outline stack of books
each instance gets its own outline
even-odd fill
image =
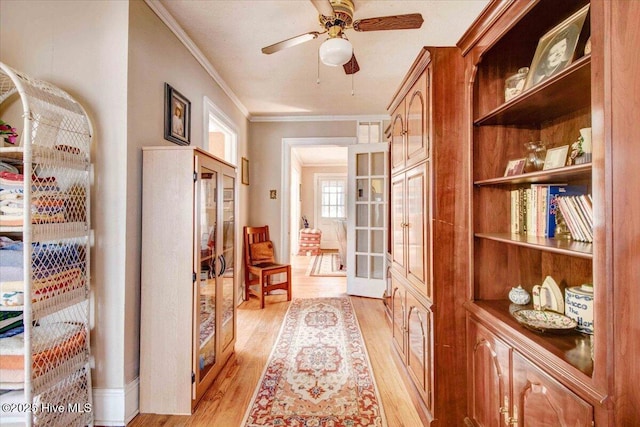
[[[592,199],[590,194],[581,194],[583,195],[557,197],[558,207],[564,219],[571,234],[572,239],[575,240],[589,243],[593,242],[593,218]]]
[[[556,215],[559,209],[566,222],[574,240],[591,242],[593,237],[593,221],[591,197],[587,192],[587,187],[580,185],[552,184],[533,184],[528,188],[519,188],[511,191],[510,196],[511,234],[545,237],[555,237],[556,221]]]

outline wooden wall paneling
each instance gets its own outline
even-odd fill
[[[508,275],[509,249],[506,245],[497,242],[484,239],[475,239],[474,264],[476,267],[474,270],[475,298],[479,300],[485,300],[504,299],[504,293],[510,280]],[[490,286],[495,283],[501,284],[501,286]]]
[[[614,342],[616,351],[613,360],[615,372],[615,398],[616,402],[615,425],[631,425],[640,423],[640,363],[629,363],[640,351],[640,311],[637,304],[640,299],[640,287],[637,282],[640,277],[640,214],[640,199],[637,195],[640,187],[640,175],[637,161],[640,157],[640,145],[638,141],[638,113],[640,109],[640,86],[637,79],[640,74],[640,59],[637,54],[640,44],[640,28],[638,21],[640,14],[640,2],[604,2],[605,21],[610,27],[610,36],[607,40],[610,54],[607,58],[612,71],[609,103],[605,103],[607,113],[611,114],[611,133],[606,135],[606,146],[610,148],[610,163],[612,191],[612,232],[615,239],[611,274],[613,275],[614,296],[612,312],[615,317]]]
[[[474,188],[474,197],[481,202],[474,205],[474,228],[477,232],[488,233],[507,233],[510,229],[510,206],[507,198],[508,192],[496,187],[484,186]]]

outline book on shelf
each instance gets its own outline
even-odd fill
[[[583,185],[550,184],[547,192],[546,225],[545,237],[555,237],[556,218],[557,204],[557,197],[562,196],[582,195],[587,193],[587,187]]]
[[[586,201],[590,199],[590,195],[583,194],[572,196],[559,196],[557,199],[558,208],[565,219],[573,240],[591,243],[593,240],[593,223],[592,206]]]
[[[587,187],[583,185],[570,185],[562,183],[558,184],[532,184],[528,187],[523,187],[509,191],[510,204],[510,233],[536,237],[555,237],[557,201],[558,196],[584,196],[579,199],[571,200],[575,207],[576,223],[579,218],[592,229],[592,215],[590,211],[591,198],[587,193]],[[589,233],[585,230],[581,238],[588,238]]]

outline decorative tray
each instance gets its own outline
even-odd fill
[[[521,324],[525,327],[533,331],[543,333],[550,333],[559,334],[572,332],[577,327],[577,322],[574,320],[562,314],[551,311],[547,311],[527,309],[524,309],[513,312],[513,317]]]

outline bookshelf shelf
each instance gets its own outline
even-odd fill
[[[514,185],[532,183],[546,183],[573,180],[571,181],[590,179],[592,171],[592,166],[590,162],[585,164],[568,166],[561,168],[527,173],[513,176],[501,177],[475,181],[474,185],[478,186],[501,185]]]
[[[481,300],[466,304],[466,309],[481,319],[485,318],[493,323],[495,328],[504,334],[505,340],[519,348],[523,352],[534,357],[542,351],[553,354],[561,366],[567,364],[559,371],[564,371],[568,369],[582,379],[592,378],[593,370],[593,363],[590,357],[589,336],[576,332],[560,335],[548,334],[541,334],[528,330],[517,322],[510,313],[511,304],[509,300]],[[531,307],[522,305],[522,309]]]
[[[506,233],[477,233],[473,236],[477,238],[486,239],[529,248],[540,250],[545,252],[561,254],[586,259],[592,259],[592,251],[593,245],[590,243],[581,242],[570,240],[559,240],[550,238],[535,236],[530,236]]]
[[[590,85],[591,71],[591,59],[590,55],[581,58],[569,66],[564,70],[543,83],[532,88],[475,120],[473,124],[477,126],[492,125],[520,125],[529,126],[533,123],[548,121],[590,106],[590,91],[585,91],[584,87]],[[572,102],[565,102],[568,98]]]

